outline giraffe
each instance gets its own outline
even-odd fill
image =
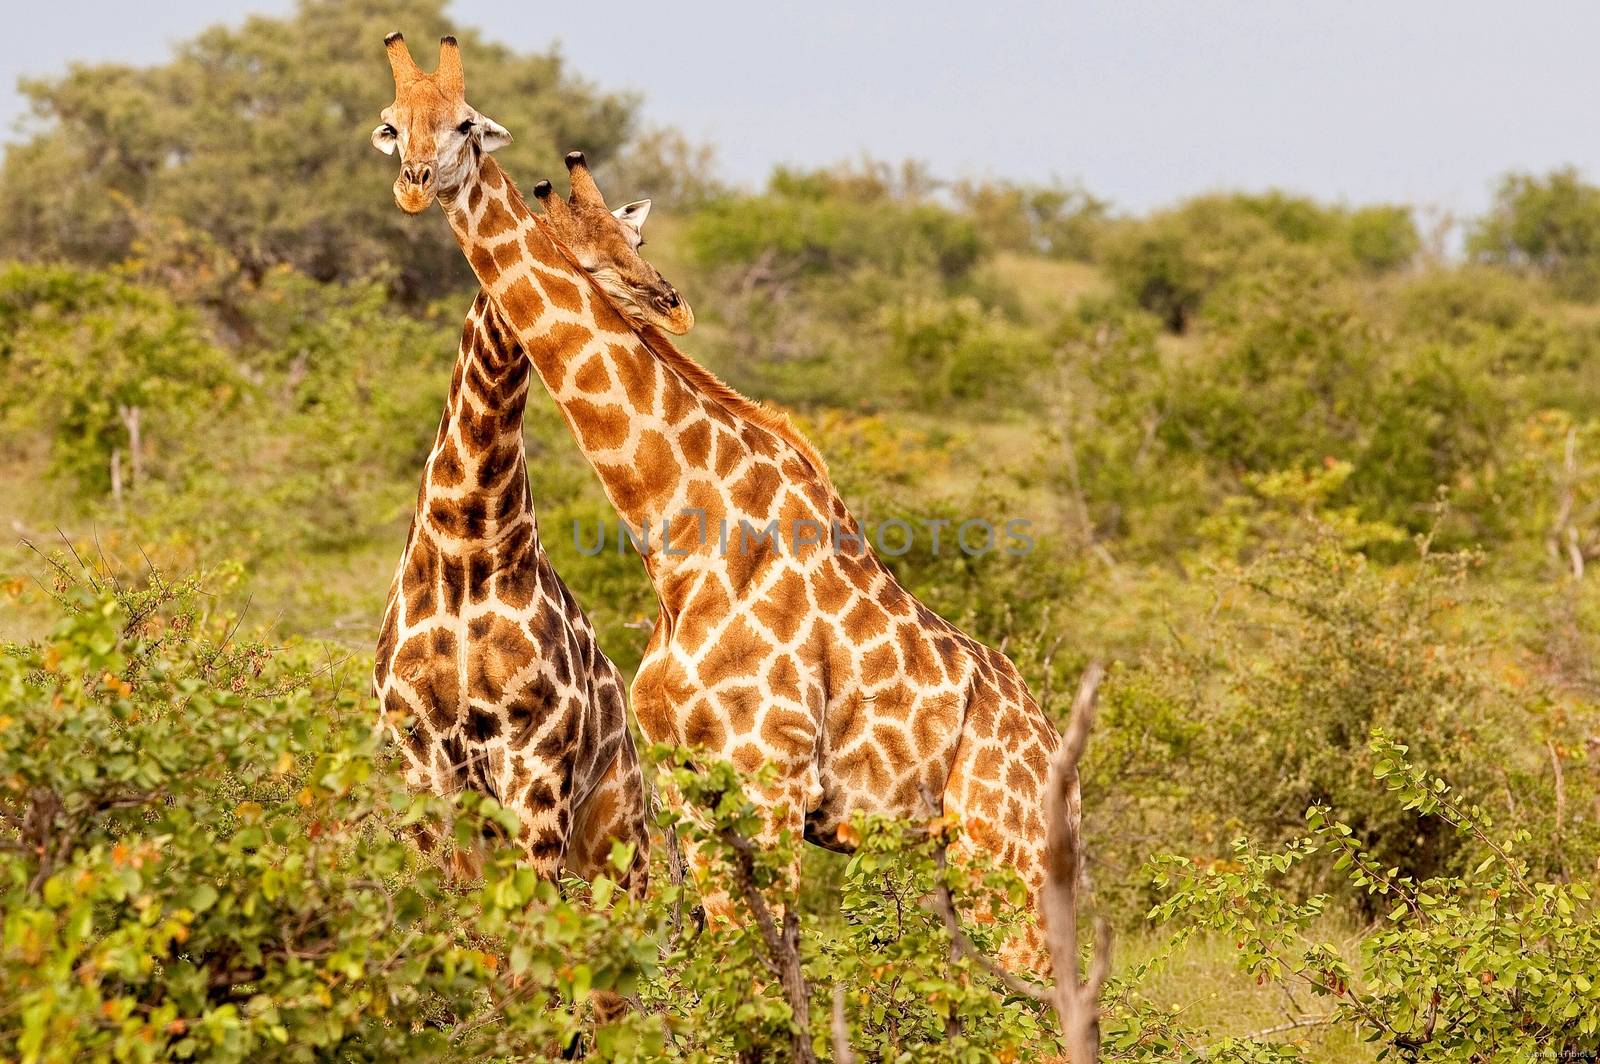
[[[491,156],[494,126],[465,103],[457,44],[445,37],[434,76],[418,71],[398,34],[386,40],[397,92],[373,138],[380,148],[400,151],[403,165],[393,191],[401,209],[418,214],[437,199],[475,274],[519,339],[623,522],[644,533],[639,550],[658,597],[659,612],[631,693],[640,729],[649,740],[702,748],[747,772],[774,765],[772,783],[753,789],[765,815],[767,838],[784,829],[827,848],[848,850],[848,820],[858,811],[919,818],[939,812],[965,827],[960,844],[1018,869],[1037,899],[1045,846],[1044,797],[1049,758],[1061,740],[1007,658],[959,631],[912,597],[874,553],[829,478],[823,458],[784,416],[744,397],[681,352],[651,315],[629,320],[608,282],[572,243],[586,223],[604,218],[603,202],[581,152],[567,155],[572,197],[565,202],[543,181],[534,190],[546,213],[535,215]],[[1036,925],[1007,954],[1042,974],[1049,966]]]
[[[520,815],[519,843],[533,868],[553,879],[564,867],[587,879],[605,869],[613,840],[634,843],[634,859],[620,879],[635,895],[643,894],[647,877],[646,803],[637,755],[626,725],[621,674],[598,647],[592,626],[541,546],[527,475],[522,421],[529,387],[529,354],[481,291],[465,321],[444,415],[424,472],[412,525],[389,593],[374,664],[374,685],[387,727],[400,744],[410,786],[446,795],[467,786],[491,795]],[[611,271],[630,300],[665,302],[660,279],[636,255],[649,200],[619,208],[613,221],[620,244],[589,244],[594,267]],[[675,328],[692,325],[692,310],[672,291]]]

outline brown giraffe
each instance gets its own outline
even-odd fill
[[[472,114],[455,76],[460,61],[453,38],[442,44],[440,74],[417,74],[398,34],[388,41],[398,92],[374,138],[400,148],[404,165],[394,190],[401,208],[418,213],[437,197],[474,272],[524,346],[618,513],[643,541],[641,552],[661,609],[631,693],[640,728],[649,739],[705,748],[748,771],[775,765],[775,783],[757,793],[772,832],[788,829],[828,848],[842,849],[841,832],[854,812],[926,817],[930,803],[965,826],[963,842],[1017,868],[1038,894],[1045,838],[1043,800],[1049,757],[1060,741],[1008,659],[967,636],[911,597],[873,553],[835,490],[818,453],[783,417],[740,395],[679,351],[661,329],[623,316],[608,281],[572,243],[578,215],[599,221],[603,204],[579,152],[568,155],[574,202],[565,204],[540,182],[546,216],[536,216],[488,153],[494,144],[461,131]],[[1036,928],[1011,954],[1041,972],[1046,966]]]
[[[635,894],[644,891],[648,865],[644,791],[634,744],[627,729],[620,672],[598,647],[592,626],[552,566],[540,542],[527,476],[522,428],[530,377],[528,353],[481,291],[466,319],[444,415],[422,479],[415,517],[390,591],[374,665],[374,686],[388,726],[401,743],[411,786],[444,794],[468,787],[487,793],[520,815],[519,842],[533,867],[551,878],[566,868],[588,879],[605,868],[613,840],[635,843],[635,861],[621,879]],[[642,201],[617,211],[618,244],[589,248],[595,268],[609,269],[636,303],[661,298],[659,275],[638,268],[636,250],[650,203]],[[672,293],[686,329],[693,313]],[[481,134],[487,141],[505,134],[487,122]]]

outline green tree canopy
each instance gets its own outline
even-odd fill
[[[604,93],[571,74],[557,51],[521,54],[447,21],[447,0],[303,0],[289,18],[254,17],[239,27],[214,27],[178,47],[172,61],[160,66],[77,65],[63,76],[23,82],[38,126],[31,138],[8,149],[0,178],[8,208],[0,222],[0,257],[68,259],[87,264],[117,263],[136,249],[143,219],[178,222],[209,234],[253,280],[275,264],[287,263],[318,280],[345,280],[395,263],[400,294],[418,300],[470,279],[444,226],[404,216],[390,200],[394,163],[370,150],[365,139],[393,94],[380,42],[387,32],[401,28],[419,42],[453,31],[462,39],[478,104],[518,138],[505,154],[509,170],[531,181],[556,167],[561,152],[580,145],[597,161],[613,157],[629,134],[636,102],[630,96]]]
[[[1567,167],[1542,177],[1526,174],[1511,174],[1503,179],[1490,212],[1478,224],[1469,239],[1469,248],[1480,260],[1521,269],[1549,278],[1563,295],[1586,300],[1600,294],[1600,188],[1583,181],[1575,168]]]

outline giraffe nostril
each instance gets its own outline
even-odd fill
[[[667,296],[666,300],[668,308],[676,308],[680,305],[681,300],[678,294],[675,290],[670,290]]]

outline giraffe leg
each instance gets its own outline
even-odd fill
[[[745,794],[762,814],[755,843],[768,848],[787,830],[796,850],[779,894],[791,898],[797,890],[805,813],[820,804],[821,788],[816,759],[819,714],[797,698],[763,696],[748,688],[712,691],[686,683],[680,659],[667,644],[664,627],[658,622],[633,686],[633,705],[642,732],[652,741],[687,747],[710,760],[730,761],[744,776]],[[726,873],[716,874],[708,847],[681,836],[687,874],[695,880],[707,920],[738,920]],[[660,779],[657,791],[664,805],[679,816],[705,823],[685,802],[669,777]],[[751,777],[763,768],[771,770],[771,783],[763,785]]]
[[[647,831],[646,798],[635,751],[630,741],[621,748],[595,789],[574,816],[566,866],[575,874],[589,881],[601,874],[610,876],[637,898],[644,896],[648,881],[649,840]],[[633,843],[635,853],[629,866],[620,872],[610,862],[612,843]]]
[[[789,902],[797,896],[800,880],[804,811],[800,803],[803,784],[779,783],[766,789],[746,780],[746,797],[756,806],[761,819],[761,825],[752,841],[761,850],[771,850],[786,832],[794,854],[783,869],[775,892],[769,892],[769,902],[775,919],[781,920]],[[685,867],[696,886],[706,918],[711,923],[733,922],[745,919],[732,872],[715,856],[723,847],[680,835]],[[663,802],[680,813],[704,822],[693,810],[686,809],[681,797],[669,781],[663,781],[661,788]]]
[[[635,898],[643,898],[648,884],[649,842],[646,815],[646,799],[636,753],[631,741],[624,742],[597,787],[577,810],[568,847],[567,870],[589,881],[603,874],[614,879]],[[611,991],[597,990],[589,996],[596,1025],[616,1022],[629,1008],[625,998]],[[613,842],[633,843],[633,857],[627,868],[619,872],[610,859]]]
[[[942,812],[958,824],[961,832],[951,848],[951,861],[969,862],[981,856],[994,865],[1014,869],[1028,887],[1027,909],[1033,916],[999,949],[999,963],[1017,973],[1047,979],[1052,969],[1042,929],[1038,905],[1043,878],[1043,837],[1009,835],[1004,831],[1007,794],[1001,780],[973,770],[986,761],[975,756],[980,745],[965,738],[959,747],[942,798]],[[971,919],[970,912],[961,913],[963,919]]]

